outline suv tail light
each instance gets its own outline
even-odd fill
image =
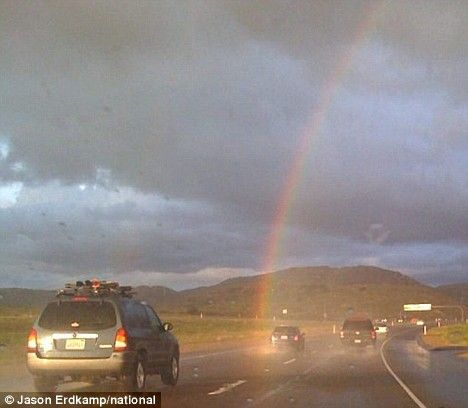
[[[128,344],[128,338],[126,330],[123,328],[119,328],[116,333],[116,335],[114,345],[114,351],[119,352],[127,350]]]
[[[88,297],[84,296],[75,296],[71,299],[73,299],[73,301],[78,301],[83,302],[88,301]]]
[[[28,334],[27,348],[27,352],[30,353],[36,353],[37,349],[37,333],[35,329],[33,327]]]

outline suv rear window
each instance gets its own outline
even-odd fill
[[[369,320],[346,320],[343,326],[343,330],[372,330],[373,328],[372,322]]]
[[[116,323],[116,318],[114,306],[109,302],[66,302],[58,303],[48,303],[41,316],[38,323],[41,328],[53,330],[69,330],[73,329],[71,324],[75,322],[79,324],[78,330],[100,330],[113,327]]]

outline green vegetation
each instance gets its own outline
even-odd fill
[[[188,313],[197,316],[202,312],[204,316],[219,316],[236,318],[241,317],[255,318],[256,316],[265,318],[280,317],[284,308],[288,309],[288,317],[299,320],[322,320],[325,314],[328,319],[342,320],[346,316],[350,309],[368,313],[372,318],[393,317],[399,316],[405,303],[415,303],[454,304],[453,300],[429,287],[421,285],[367,284],[330,285],[309,283],[291,278],[291,279],[271,282],[270,293],[267,298],[267,306],[259,312],[257,303],[258,291],[255,282],[240,280],[227,284],[191,291],[189,295],[182,294],[164,301],[159,299],[152,302],[157,311],[172,311],[176,313]],[[452,316],[457,312],[444,311],[444,316]]]
[[[453,325],[437,328],[433,328],[429,330],[426,336],[424,336],[424,342],[432,347],[455,346],[468,346],[468,324],[462,325]]]
[[[8,315],[4,314],[0,315],[0,346],[0,364],[7,362],[11,362],[20,360],[21,361],[25,360],[25,353],[28,333],[35,318],[29,314],[23,315],[19,313],[13,313]]]
[[[177,315],[163,314],[160,317],[166,321],[170,321],[174,326],[174,333],[177,337],[181,346],[183,352],[205,349],[212,349],[218,346],[223,347],[228,343],[237,344],[241,342],[255,341],[256,342],[267,341],[274,327],[278,325],[285,324],[297,325],[310,336],[312,336],[326,332],[331,332],[333,324],[332,322],[294,321],[289,321],[266,319],[248,319],[213,317],[203,317],[178,314]]]
[[[240,318],[281,318],[283,308],[288,310],[288,318],[300,320],[317,320],[330,319],[342,321],[350,310],[368,313],[372,318],[395,317],[400,315],[403,305],[409,303],[430,303],[438,305],[451,305],[458,304],[466,288],[464,285],[453,285],[438,289],[424,285],[400,273],[374,267],[359,266],[341,268],[315,267],[293,268],[269,274],[229,279],[216,285],[177,292],[160,286],[141,286],[135,288],[137,298],[149,302],[161,314],[192,315],[196,318],[202,312],[205,317]],[[26,315],[28,309],[40,309],[49,299],[54,298],[55,291],[20,289],[0,289],[0,316],[7,313],[1,313],[1,308],[22,309]],[[426,319],[460,317],[457,310],[436,310],[431,314],[426,314],[421,318]],[[10,313],[18,313],[17,309]]]
[[[190,351],[203,348],[208,344],[212,346],[215,343],[220,343],[252,340],[262,338],[266,339],[270,333],[272,325],[271,322],[263,320],[210,317],[205,317],[201,319],[199,316],[179,315],[164,315],[161,317],[170,322],[174,325],[174,333],[178,339],[181,346],[182,351]]]
[[[457,301],[444,292],[421,284],[414,280],[399,273],[371,267],[331,268],[324,267],[294,268],[265,275],[229,279],[217,285],[173,293],[165,297],[146,295],[158,311],[170,311],[174,313],[189,313],[196,315],[202,312],[206,316],[265,318],[280,317],[284,308],[288,309],[289,318],[305,320],[320,320],[324,318],[342,320],[350,310],[364,312],[375,318],[399,316],[405,303],[429,303],[443,305],[455,304]],[[445,310],[433,317],[454,317],[455,311]],[[262,299],[263,307],[259,308],[258,302]]]

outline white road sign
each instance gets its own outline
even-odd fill
[[[407,312],[416,311],[431,311],[432,309],[432,304],[405,304],[404,307],[404,311],[409,311]]]

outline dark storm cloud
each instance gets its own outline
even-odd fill
[[[76,187],[67,189],[68,199],[52,206],[47,202],[31,205],[24,205],[19,208],[0,209],[0,224],[4,233],[0,237],[0,252],[4,265],[21,264],[30,271],[47,272],[47,265],[53,266],[65,275],[111,272],[121,274],[130,270],[178,272],[198,271],[206,266],[206,259],[210,260],[212,266],[237,265],[244,267],[253,264],[257,245],[246,230],[247,226],[238,223],[235,227],[208,220],[221,219],[221,215],[207,207],[194,203],[182,203],[153,196],[144,196],[134,193],[132,199],[121,198],[119,202],[103,204],[99,202],[99,192],[78,191]],[[130,196],[132,192],[123,190],[121,194]]]
[[[389,245],[416,245],[468,242],[468,185],[466,166],[468,158],[468,60],[468,8],[465,2],[355,2],[259,1],[242,2],[220,1],[176,2],[2,2],[0,20],[0,149],[0,178],[8,198],[0,199],[0,226],[7,234],[0,249],[9,267],[30,262],[68,274],[74,270],[153,271],[191,272],[209,266],[258,267],[271,220],[298,145],[329,76],[347,49],[356,44],[360,27],[368,26],[352,64],[340,83],[323,128],[314,136],[313,145],[294,198],[289,227],[302,229],[305,238],[284,255],[292,265],[309,259],[300,247],[310,248],[306,234],[315,234],[310,244],[341,239],[347,243],[321,263],[330,263],[333,257],[354,262],[352,251],[363,252],[362,258],[381,260]],[[99,187],[91,195],[99,204],[74,198],[79,184]],[[165,198],[180,207],[165,210],[161,221],[150,207]],[[25,187],[16,200],[10,183],[21,182]],[[419,265],[416,247],[411,247],[415,257],[407,259],[407,269]]]

